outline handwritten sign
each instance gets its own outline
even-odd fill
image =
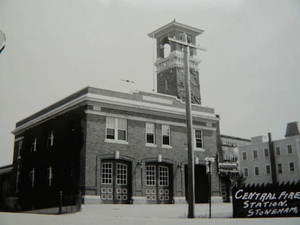
[[[292,184],[271,185],[267,185],[255,186],[254,185],[240,188],[234,187],[232,191],[233,203],[233,217],[287,217],[300,216],[300,184],[299,182],[296,184],[292,183]]]

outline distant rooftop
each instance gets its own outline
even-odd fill
[[[221,138],[229,138],[230,139],[244,141],[249,142],[252,140],[248,139],[239,137],[227,135],[221,134],[221,136],[220,134]]]
[[[300,135],[299,122],[297,121],[293,122],[291,122],[287,124],[286,132],[285,137],[290,137],[298,135]]]

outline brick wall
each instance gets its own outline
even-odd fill
[[[111,143],[105,142],[106,124],[106,116],[100,115],[87,114],[86,156],[85,179],[86,194],[95,195],[99,195],[100,187],[100,167],[101,159],[109,158],[113,160],[115,151],[119,151],[120,159],[124,159],[131,160],[132,164],[132,187],[134,196],[145,196],[145,180],[146,176],[145,169],[146,162],[157,161],[158,155],[162,155],[162,161],[171,164],[173,169],[173,184],[174,196],[185,196],[184,178],[184,173],[177,165],[187,163],[187,148],[186,127],[171,125],[171,144],[172,148],[162,148],[162,124],[155,124],[155,133],[156,147],[152,147],[146,146],[146,135],[145,131],[146,121],[127,120],[128,144]],[[195,152],[195,157],[199,157],[200,163],[205,164],[204,157],[209,157],[216,156],[217,150],[217,140],[215,131],[204,130],[204,140],[205,152]],[[219,189],[219,178],[217,173],[216,162],[213,169],[212,180],[213,191],[218,193]],[[144,162],[143,166],[138,166],[136,162],[140,160]],[[112,113],[121,111],[112,110],[103,110]],[[145,114],[141,117],[146,118],[150,116]],[[122,116],[126,116],[126,112],[122,111]],[[181,119],[177,121],[183,122]],[[130,112],[131,116],[134,113]],[[156,119],[162,119],[158,117]],[[175,120],[170,118],[169,120]],[[164,117],[163,119],[167,121]]]

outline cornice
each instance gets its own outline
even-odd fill
[[[88,102],[89,101],[99,103],[103,103],[130,108],[131,107],[133,111],[136,109],[143,110],[148,113],[155,111],[169,114],[170,115],[185,115],[185,109],[170,106],[166,106],[161,104],[150,103],[141,101],[127,99],[96,94],[89,93],[82,95],[75,99],[62,105],[51,110],[41,115],[36,117],[29,121],[21,125],[16,127],[17,128],[11,132],[16,135],[21,134],[24,130],[29,128],[56,116],[71,110],[78,106],[84,102]],[[208,120],[209,121],[219,121],[220,119],[216,117],[216,115],[212,113],[201,112],[197,111],[193,111],[192,116]]]

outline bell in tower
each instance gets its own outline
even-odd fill
[[[170,42],[168,38],[173,38],[179,40],[183,40],[183,34],[186,33],[188,43],[196,45],[196,37],[205,31],[192,27],[174,21],[148,34],[149,37],[156,39],[157,57],[155,64],[157,71],[157,93],[172,95],[184,101],[185,99],[185,81],[183,51],[182,47],[179,43]],[[189,62],[191,82],[191,102],[195,104],[201,104],[200,86],[199,77],[199,71],[198,66],[201,61],[195,57],[197,54],[196,49],[192,49],[189,54]]]

